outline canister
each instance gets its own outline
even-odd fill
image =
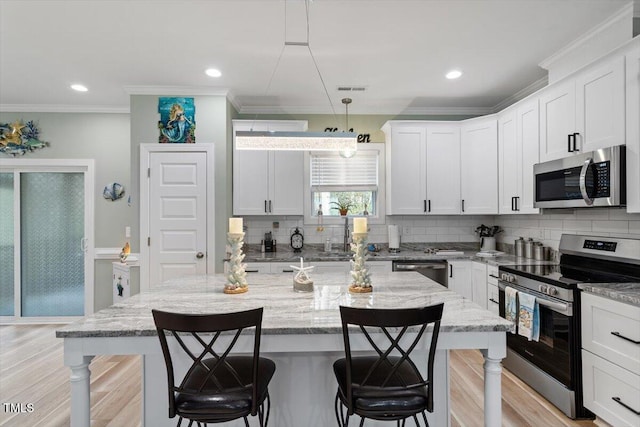
[[[515,240],[515,255],[518,257],[523,257],[524,255],[524,241],[523,237],[519,237],[519,238]]]
[[[527,258],[533,258],[533,249],[534,243],[532,238],[529,238],[525,241],[524,246],[524,256]]]
[[[544,253],[544,246],[539,242],[538,242],[533,245],[533,258],[536,260],[545,260]]]

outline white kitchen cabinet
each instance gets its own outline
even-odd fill
[[[498,286],[499,270],[499,266],[488,264],[487,267],[487,309],[497,315],[499,315],[499,290]]]
[[[430,123],[427,128],[426,169],[426,181],[427,213],[440,215],[460,213],[460,135],[460,126],[456,123]]]
[[[293,270],[292,265],[299,265],[299,261],[295,262],[291,261],[293,262],[273,262],[269,263],[270,265],[270,272],[273,273],[294,273],[294,268]],[[308,263],[305,262],[305,267]]]
[[[636,426],[640,425],[640,350],[637,342],[640,342],[640,307],[583,292],[581,309],[582,327],[582,352],[583,398],[585,406],[605,421],[616,426]]]
[[[498,214],[498,154],[497,121],[494,115],[477,119],[472,119],[464,121],[461,128],[461,213],[466,214]]]
[[[473,286],[472,293],[473,301],[482,307],[482,308],[487,309],[487,267],[486,263],[473,261],[472,264],[472,282]]]
[[[459,123],[424,122],[388,122],[382,127],[387,137],[386,151],[387,157],[387,208],[387,214],[397,215],[434,214],[460,214],[460,144]]]
[[[250,274],[261,273],[259,274],[266,273],[270,273],[271,271],[270,263],[256,262],[251,263],[247,263],[247,265],[245,268],[245,272],[250,275]],[[225,262],[225,272],[227,271],[228,263],[229,262]]]
[[[625,58],[626,68],[626,155],[627,166],[626,168],[627,176],[627,212],[640,213],[640,39],[637,39]]]
[[[345,273],[350,271],[350,261],[324,261],[314,262],[312,261],[308,263],[316,268],[309,274],[318,273]]]
[[[535,197],[534,188],[533,165],[539,162],[539,114],[538,99],[534,98],[501,113],[498,120],[499,174],[499,214],[525,214],[538,213],[539,209],[533,207]]]
[[[618,55],[605,61],[601,61],[574,76],[543,90],[540,96],[540,161],[554,160],[589,151],[625,143],[625,128],[624,119],[625,103],[624,56]]]
[[[234,137],[233,164],[233,215],[303,215],[303,195],[304,153],[300,151],[272,151],[250,150],[236,150]],[[307,121],[267,121],[233,120],[234,133],[240,130],[252,130],[304,131],[307,127]]]
[[[448,282],[448,286],[449,290],[453,291],[470,300],[473,300],[472,264],[472,261],[468,260],[448,260],[449,271]]]

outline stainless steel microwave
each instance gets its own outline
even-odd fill
[[[543,208],[558,208],[612,206],[624,206],[626,202],[626,167],[625,146],[615,146],[565,158],[541,163],[534,165],[534,207]]]

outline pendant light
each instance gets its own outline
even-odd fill
[[[346,131],[349,132],[350,130],[348,120],[348,105],[353,102],[351,98],[344,98],[340,101],[345,105],[345,111]],[[353,157],[356,153],[357,146],[352,149],[349,148],[340,150],[339,153],[341,157],[345,158],[349,158]],[[357,138],[356,143],[357,145]]]
[[[335,151],[348,153],[357,151],[357,134],[353,132],[297,132],[275,131],[237,131],[235,141],[237,150],[282,150],[305,151]],[[265,96],[268,91],[285,49],[288,46],[302,46],[307,48],[335,117],[335,111],[323,79],[309,43],[309,0],[305,0],[306,14],[306,42],[286,42],[286,0],[285,1],[285,41],[266,89]]]

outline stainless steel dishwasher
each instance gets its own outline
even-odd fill
[[[392,271],[397,272],[415,271],[435,281],[443,286],[448,287],[447,263],[446,260],[404,260],[400,261],[392,261]]]

